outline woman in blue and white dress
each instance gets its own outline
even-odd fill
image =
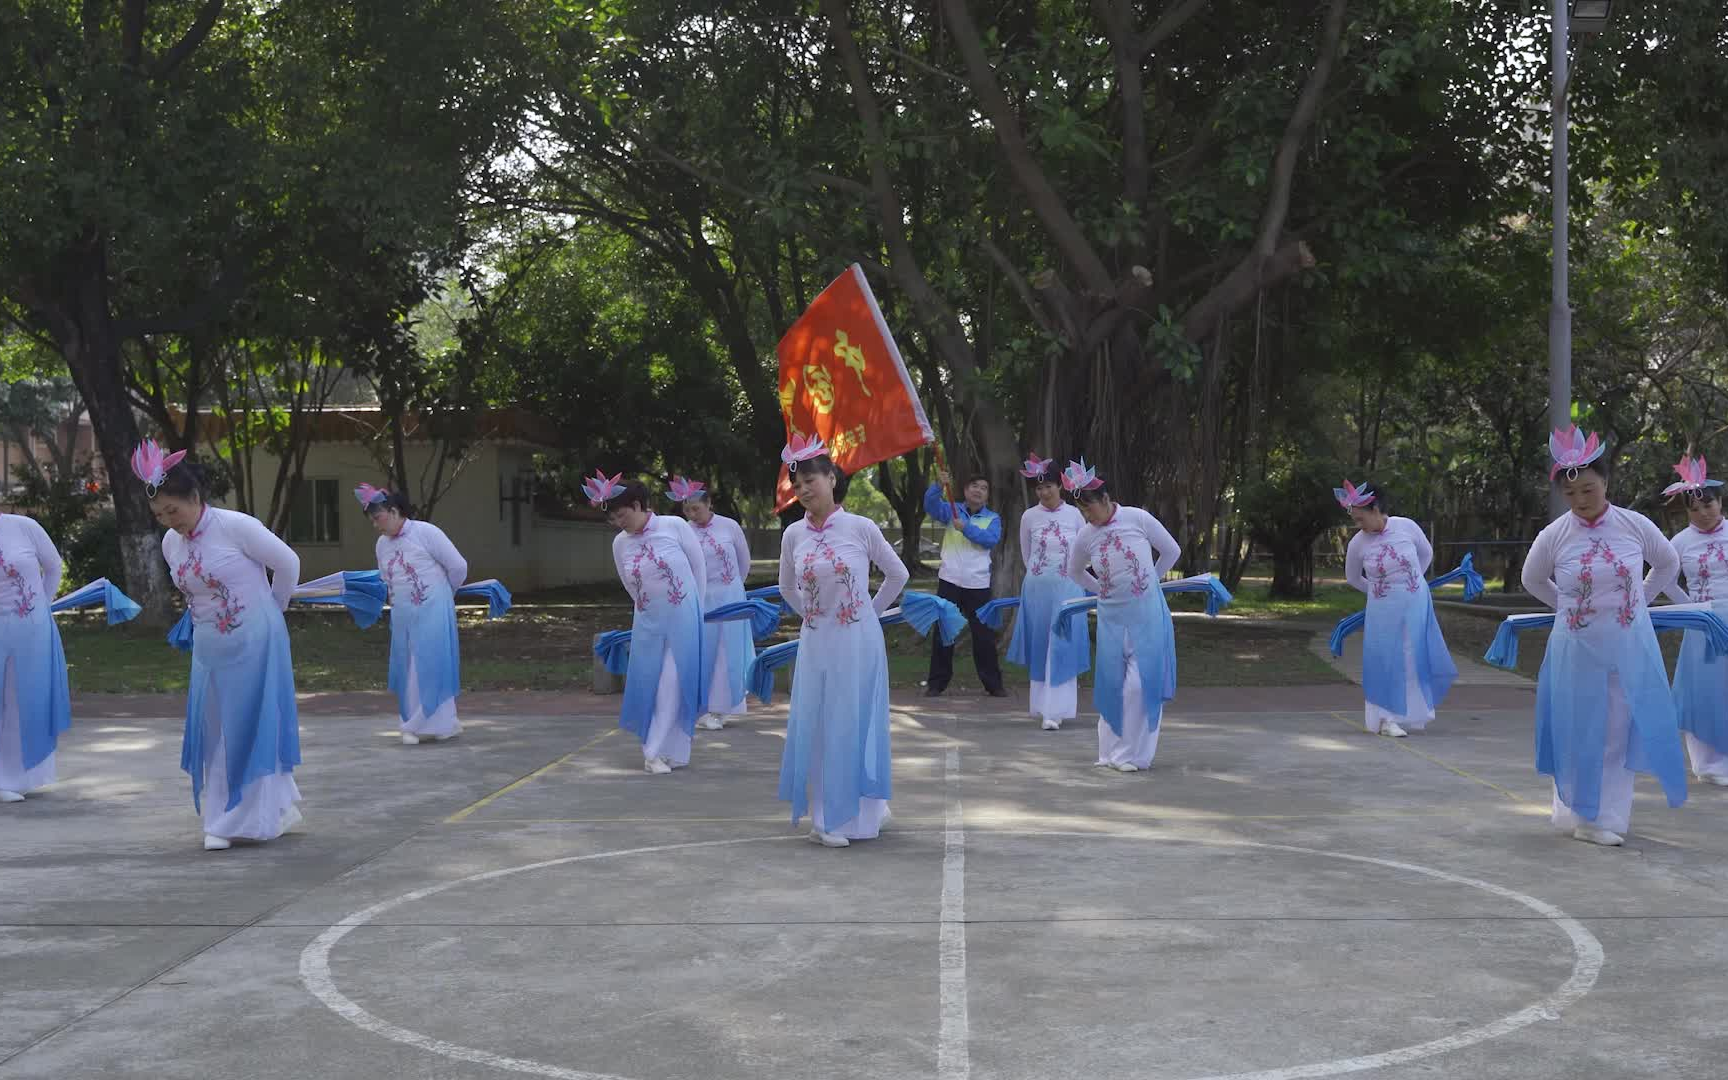
[[[5,513],[0,516],[0,790],[0,803],[21,802],[27,793],[54,783],[57,739],[70,725],[68,676],[60,636],[49,608],[61,580],[62,562],[49,536],[33,518]]]
[[[1041,719],[1043,730],[1059,730],[1063,721],[1077,716],[1077,677],[1090,669],[1091,657],[1090,622],[1078,619],[1068,641],[1051,633],[1055,615],[1064,602],[1085,596],[1085,591],[1068,577],[1068,565],[1076,539],[1086,522],[1079,509],[1063,500],[1060,474],[1055,463],[1032,455],[1020,471],[1033,485],[1036,503],[1021,516],[1019,539],[1024,571],[1019,609],[1006,658],[1009,662],[1028,669],[1030,676],[1029,711]]]
[[[1160,583],[1181,556],[1180,546],[1153,514],[1113,502],[1102,479],[1082,462],[1071,462],[1063,477],[1087,522],[1077,537],[1068,566],[1069,577],[1098,596],[1098,632],[1093,697],[1100,715],[1098,765],[1127,773],[1150,768],[1156,752],[1163,703],[1174,697],[1176,681],[1173,623]]]
[[[681,505],[703,551],[707,580],[706,611],[745,600],[745,580],[751,565],[748,540],[737,520],[715,513],[706,486],[679,476],[670,485],[669,496]],[[706,730],[723,730],[727,717],[746,713],[746,673],[756,654],[749,620],[703,623],[702,687],[705,693],[705,711],[697,726]]]
[[[1409,518],[1389,516],[1383,495],[1367,482],[1358,488],[1347,481],[1333,492],[1359,530],[1347,544],[1346,581],[1368,597],[1363,638],[1364,721],[1367,731],[1398,738],[1426,727],[1457,676],[1457,670],[1443,639],[1425,577],[1433,558],[1432,548],[1421,528]]]
[[[1604,447],[1594,433],[1584,440],[1575,427],[1552,433],[1549,447],[1556,463],[1551,471],[1571,509],[1540,532],[1526,558],[1521,579],[1526,590],[1557,611],[1540,674],[1536,707],[1536,760],[1538,771],[1554,779],[1553,826],[1582,841],[1611,846],[1621,844],[1630,821],[1635,773],[1645,772],[1659,779],[1671,807],[1685,802],[1685,766],[1675,707],[1647,604],[1675,583],[1680,563],[1675,549],[1647,517],[1608,503]]]
[[[261,522],[248,515],[207,504],[202,469],[148,441],[133,453],[132,468],[143,482],[156,520],[168,529],[161,546],[172,580],[185,596],[194,627],[191,667],[181,766],[192,778],[194,804],[202,816],[205,849],[224,850],[235,840],[274,840],[301,819],[293,770],[301,761],[291,648],[283,614],[298,583],[300,558]]]
[[[887,654],[879,617],[893,606],[910,575],[875,523],[841,508],[847,483],[819,439],[798,437],[781,453],[794,491],[807,516],[787,527],[782,540],[779,579],[781,595],[802,620],[778,794],[791,804],[794,825],[810,810],[813,826],[809,839],[828,847],[846,847],[853,841],[876,838],[890,817],[891,763]],[[874,598],[868,591],[872,565],[884,575]]]
[[[389,595],[391,640],[388,687],[398,697],[401,740],[404,745],[456,738],[462,731],[456,708],[460,687],[460,655],[454,596],[467,577],[468,563],[441,529],[429,522],[414,519],[407,497],[362,483],[353,491],[379,536],[375,546],[376,561]]]
[[[1683,478],[1663,491],[1668,496],[1684,495],[1690,524],[1674,536],[1671,542],[1680,560],[1680,575],[1685,581],[1684,593],[1677,584],[1667,591],[1681,602],[1710,603],[1718,614],[1728,618],[1728,529],[1724,523],[1720,491],[1723,481],[1707,479],[1705,458],[1684,456],[1674,469]],[[1703,633],[1686,631],[1672,684],[1680,726],[1695,777],[1715,786],[1728,786],[1728,662],[1709,662]]]
[[[637,736],[642,746],[645,772],[658,776],[689,764],[694,727],[702,705],[702,616],[705,608],[706,566],[694,529],[681,518],[654,514],[646,486],[598,473],[584,484],[591,503],[607,512],[608,521],[619,531],[612,544],[616,570],[632,601],[634,611],[627,672],[619,726]]]

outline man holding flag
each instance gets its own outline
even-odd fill
[[[997,655],[995,632],[977,619],[977,611],[991,599],[992,550],[1002,537],[1002,518],[986,506],[990,492],[989,480],[980,474],[970,478],[964,489],[964,502],[952,503],[946,493],[952,489],[952,477],[944,468],[925,494],[926,513],[945,526],[937,595],[955,604],[966,615],[971,633],[974,663],[981,683],[991,697],[1006,697]],[[932,653],[925,696],[936,697],[945,691],[953,677],[953,645],[942,643],[940,635],[932,635]]]

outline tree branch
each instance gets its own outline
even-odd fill
[[[980,34],[968,11],[966,0],[942,0],[954,41],[966,64],[974,93],[994,129],[1013,175],[1064,258],[1075,268],[1087,288],[1100,294],[1108,293],[1112,280],[1109,270],[1084,235],[1027,145],[1011,103],[1003,92],[983,48]]]
[[[1339,51],[1348,0],[1330,0],[1318,56],[1287,124],[1275,158],[1269,196],[1257,236],[1255,251],[1262,260],[1271,257],[1287,218],[1298,155],[1317,114],[1322,96]]]
[[[143,52],[143,40],[146,18],[146,0],[125,0],[122,11],[121,55],[125,63],[134,68],[141,67]]]
[[[190,28],[168,51],[152,65],[151,74],[154,79],[166,79],[203,44],[210,34],[224,7],[224,0],[206,0]]]
[[[1038,303],[1030,285],[1008,257],[990,237],[983,237],[980,245],[1002,273],[1012,288],[1023,302],[1029,313],[1042,330],[1053,337],[1058,336],[1042,306]]]

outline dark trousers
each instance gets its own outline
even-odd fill
[[[974,664],[981,682],[986,690],[1002,689],[1002,679],[997,656],[996,632],[980,622],[977,617],[978,610],[992,599],[990,588],[966,589],[942,579],[936,595],[955,604],[967,618],[971,635]],[[952,680],[954,647],[943,644],[939,633],[932,631],[931,638],[933,644],[927,687],[938,691],[945,690]]]

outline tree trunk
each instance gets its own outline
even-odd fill
[[[1313,564],[1312,550],[1311,546],[1307,548],[1281,547],[1272,550],[1273,576],[1270,592],[1273,598],[1284,599],[1311,599],[1313,594],[1312,568]]]
[[[916,567],[920,560],[921,527],[925,516],[923,508],[923,493],[929,482],[927,451],[915,450],[897,460],[904,462],[907,468],[905,481],[895,479],[891,461],[884,461],[878,467],[878,488],[893,508],[901,526],[901,554],[909,569]]]
[[[141,616],[149,624],[168,625],[173,615],[169,583],[161,551],[160,530],[153,517],[142,484],[130,470],[130,454],[140,441],[124,380],[118,342],[114,337],[106,300],[105,275],[99,269],[85,280],[78,319],[67,321],[59,342],[71,375],[87,407],[113,495],[125,590],[143,609]]]

